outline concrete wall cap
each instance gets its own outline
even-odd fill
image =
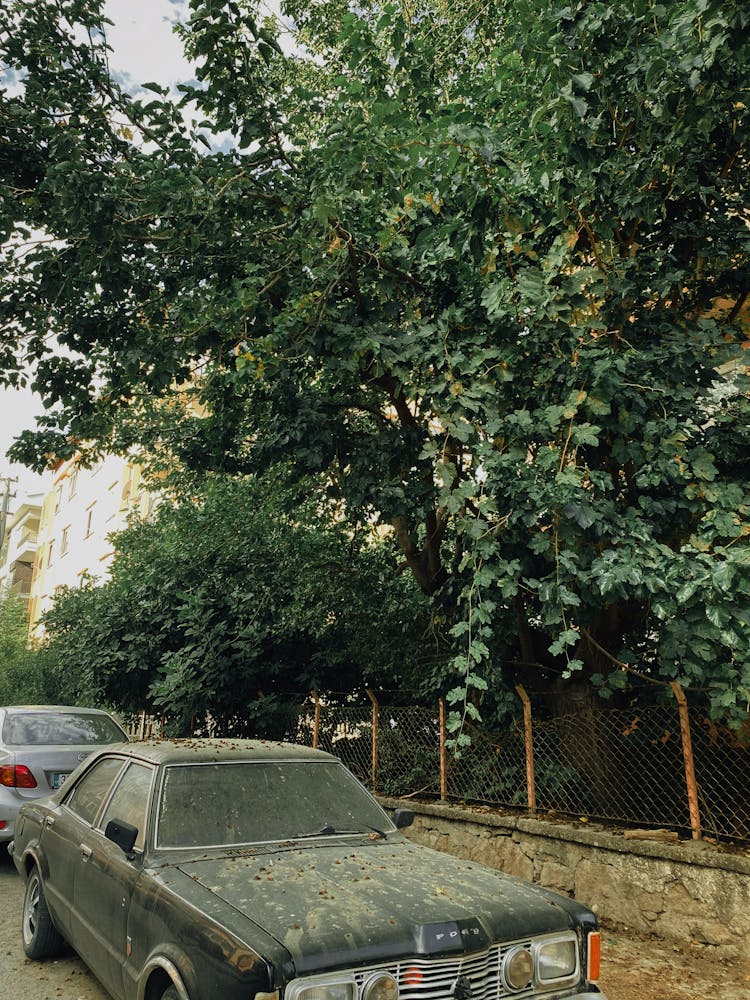
[[[594,823],[584,826],[558,821],[553,822],[533,817],[506,815],[481,809],[471,809],[447,803],[425,802],[379,796],[378,799],[385,809],[407,807],[417,815],[427,817],[432,816],[454,822],[463,822],[509,832],[521,832],[554,840],[575,843],[621,854],[646,857],[750,875],[750,856],[729,854],[704,841],[686,841],[676,844],[645,840],[627,840],[620,834]]]

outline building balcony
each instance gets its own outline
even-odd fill
[[[28,563],[33,564],[38,545],[36,533],[26,532],[17,539],[11,536],[9,547],[8,558],[9,563],[15,562]]]

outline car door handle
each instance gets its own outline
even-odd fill
[[[92,854],[92,849],[85,845],[81,845],[81,856],[83,861],[86,862],[89,860]]]
[[[50,828],[54,827],[55,823],[55,818],[51,816],[47,816],[45,819],[45,825],[49,828]]]

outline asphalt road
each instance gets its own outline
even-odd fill
[[[21,943],[21,920],[24,885],[7,853],[5,844],[0,844],[0,995],[4,998],[19,1000],[111,1000],[108,994],[73,952],[58,959],[35,963],[25,957]]]

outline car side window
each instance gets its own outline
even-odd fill
[[[86,822],[92,825],[118,774],[123,766],[123,758],[107,757],[98,761],[75,785],[71,793],[65,800],[64,804]]]
[[[149,797],[154,768],[138,763],[131,763],[119,782],[106,808],[99,825],[103,831],[108,822],[113,819],[124,821],[138,828],[138,835],[134,845],[136,849],[143,850]]]

